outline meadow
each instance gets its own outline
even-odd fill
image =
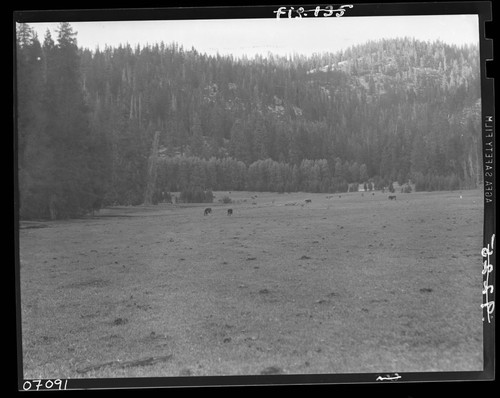
[[[92,217],[62,221],[21,222],[19,232],[22,341],[24,378],[76,378],[339,373],[465,371],[483,370],[482,321],[482,256],[483,204],[481,190],[446,192],[397,194],[397,200],[388,200],[388,195],[377,192],[338,194],[217,192],[213,205],[161,204],[154,206],[118,207],[104,209]],[[218,200],[227,195],[234,203],[224,204]],[[204,217],[204,208],[212,207],[212,213]],[[227,208],[233,208],[233,216],[227,216]]]

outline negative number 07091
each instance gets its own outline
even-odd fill
[[[52,380],[48,379],[49,380],[26,380],[23,384],[23,390],[27,391],[28,390],[52,390],[50,389],[66,390],[67,380],[63,380],[59,379]]]

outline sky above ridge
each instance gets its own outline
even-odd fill
[[[71,22],[76,33],[78,46],[92,50],[129,44],[133,47],[162,42],[166,44],[176,42],[187,50],[193,48],[202,53],[252,57],[257,54],[265,55],[269,52],[279,55],[287,55],[295,53],[307,55],[324,52],[335,52],[372,40],[407,37],[427,41],[439,40],[453,45],[478,44],[479,38],[478,15],[434,15],[430,16],[390,16],[368,17],[314,18],[291,19],[285,18],[251,19],[184,20],[162,21],[133,21]],[[47,29],[51,32],[53,39],[57,37],[57,23],[29,23],[42,42]]]

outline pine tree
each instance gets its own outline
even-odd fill
[[[359,180],[364,183],[368,181],[369,177],[368,175],[366,163],[365,165],[364,163],[360,166],[359,171]]]
[[[426,174],[428,170],[429,165],[427,159],[427,152],[425,144],[423,137],[419,134],[417,134],[414,139],[413,142],[411,156],[410,160],[411,164],[411,173],[419,173]]]
[[[43,55],[41,47],[36,36],[29,26],[21,23],[17,28],[17,44],[16,48],[17,68],[17,106],[16,110],[17,120],[17,151],[19,187],[20,213],[20,218],[40,218],[48,215],[48,197],[50,193],[50,182],[48,172],[52,163],[51,149],[47,137],[44,133],[43,128],[45,121],[43,113],[43,92],[44,88],[43,69]]]
[[[191,151],[194,156],[202,156],[204,151],[204,141],[201,129],[201,124],[200,119],[197,113],[193,116],[192,127],[192,134],[190,144]]]
[[[230,149],[231,155],[237,159],[242,160],[244,163],[249,165],[252,161],[253,156],[251,150],[251,140],[248,136],[249,132],[245,127],[245,126],[242,122],[238,120],[234,124],[231,130]]]
[[[85,103],[80,78],[80,61],[78,49],[76,43],[76,34],[69,23],[60,23],[58,30],[57,46],[53,49],[53,59],[47,62],[46,94],[45,99],[45,112],[49,121],[46,126],[46,133],[49,138],[54,160],[54,166],[51,174],[53,189],[49,199],[49,208],[50,218],[71,217],[91,210],[100,207],[104,193],[97,178],[98,172],[95,153],[89,123],[88,109]],[[51,41],[46,40],[49,47]]]
[[[268,158],[268,150],[267,133],[264,121],[261,115],[256,111],[252,117],[254,120],[254,128],[253,126],[254,133],[254,141],[255,155],[256,159],[264,159]]]

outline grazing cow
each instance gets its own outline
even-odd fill
[[[206,215],[211,213],[212,211],[212,209],[211,208],[207,208],[204,210],[204,214],[206,217]]]
[[[389,195],[389,200],[396,200],[396,195]]]
[[[305,202],[307,203],[311,203],[311,199],[306,199]]]
[[[227,215],[230,216],[233,214],[233,210],[232,209],[228,209],[227,211]]]

